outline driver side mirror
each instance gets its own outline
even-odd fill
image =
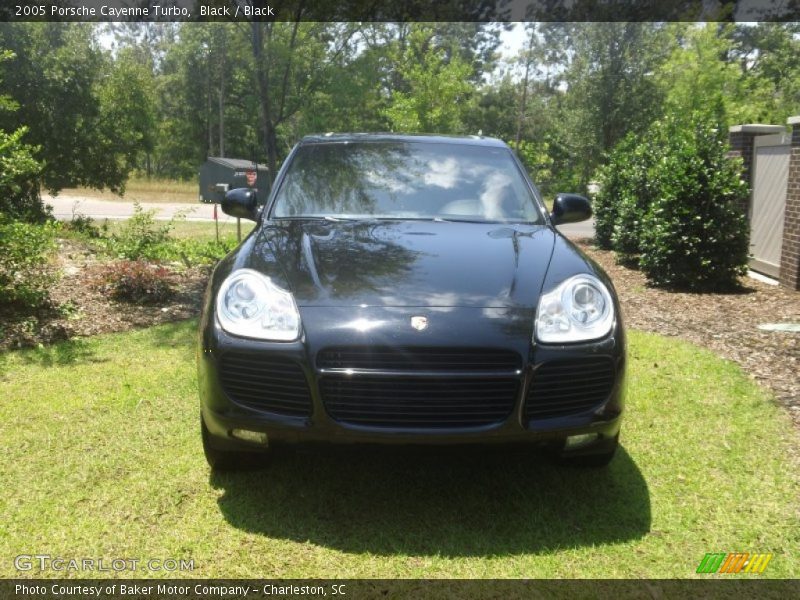
[[[258,214],[258,206],[256,194],[254,190],[247,188],[237,188],[226,192],[221,204],[222,211],[231,216],[256,221]]]
[[[591,205],[588,199],[581,195],[565,193],[558,193],[555,199],[550,217],[554,225],[578,222],[589,219],[592,215]]]

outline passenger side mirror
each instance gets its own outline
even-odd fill
[[[591,205],[588,199],[581,195],[565,193],[558,193],[553,204],[553,209],[550,216],[554,225],[578,222],[589,219],[592,215]]]
[[[257,221],[258,206],[256,194],[254,190],[247,188],[236,188],[225,193],[221,206],[223,212],[234,217],[247,219]]]

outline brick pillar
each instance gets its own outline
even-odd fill
[[[748,187],[752,190],[752,177],[753,141],[756,136],[761,135],[784,133],[786,129],[782,126],[758,124],[747,124],[734,126],[729,128],[729,141],[731,148],[728,154],[729,157],[742,157],[743,165],[742,177],[745,181]],[[740,207],[742,211],[749,216],[749,197],[745,204]]]
[[[779,281],[783,285],[796,290],[800,290],[800,116],[788,118],[788,124],[793,128],[791,142],[791,149],[784,220],[784,226]]]

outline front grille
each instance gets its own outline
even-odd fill
[[[305,374],[299,365],[291,360],[255,353],[227,352],[220,359],[220,375],[222,386],[231,400],[248,407],[288,416],[307,416],[311,414],[312,402]]]
[[[407,347],[356,346],[327,347],[317,354],[317,367],[322,368],[355,369],[396,371],[418,370],[416,371],[515,370],[521,368],[521,358],[516,352],[499,349],[464,348]]]
[[[615,379],[615,371],[613,361],[607,357],[586,358],[554,361],[545,363],[534,372],[532,383],[527,394],[525,411],[528,419],[543,419],[573,415],[589,411],[606,401],[613,387]]]
[[[363,426],[405,428],[460,428],[479,427],[503,422],[511,414],[520,382],[515,379],[421,378],[407,377],[333,376],[327,375],[320,382],[324,405],[329,415],[339,422]]]

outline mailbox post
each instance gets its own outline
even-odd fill
[[[224,194],[228,192],[229,188],[229,184],[225,183],[219,183],[215,185],[216,191],[219,195],[224,197]],[[219,243],[219,229],[218,222],[217,203],[214,204],[214,209],[215,235],[216,242]]]

